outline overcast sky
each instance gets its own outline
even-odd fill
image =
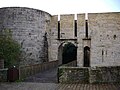
[[[60,14],[70,14],[85,13],[89,13],[93,12],[91,13],[100,12],[120,12],[120,0],[0,0],[0,7],[12,7],[10,6],[14,7],[12,6],[17,7],[28,7],[37,9],[45,11],[53,15]]]

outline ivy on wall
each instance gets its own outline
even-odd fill
[[[11,67],[16,66],[19,64],[20,50],[20,46],[16,41],[12,39],[12,34],[11,30],[1,30],[0,33],[0,59],[4,59],[4,67],[7,68]]]

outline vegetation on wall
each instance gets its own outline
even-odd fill
[[[16,67],[19,63],[20,51],[20,46],[16,41],[12,39],[12,34],[11,30],[1,30],[0,33],[0,59],[4,59],[4,64],[5,68],[13,67],[15,65]]]

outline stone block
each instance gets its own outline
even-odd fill
[[[74,15],[72,14],[68,14],[70,15],[60,15],[60,39],[74,39]]]
[[[60,67],[58,72],[59,74],[58,78],[59,76],[59,82],[62,83],[88,83],[89,81],[89,75],[88,68],[84,68],[70,67]]]

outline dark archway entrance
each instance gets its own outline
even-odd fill
[[[70,43],[66,43],[68,44],[65,44],[63,48],[62,59],[62,64],[65,64],[71,62],[75,60],[77,60],[77,48],[74,44]]]
[[[84,67],[89,67],[90,65],[90,49],[87,45],[85,48],[84,46]]]

